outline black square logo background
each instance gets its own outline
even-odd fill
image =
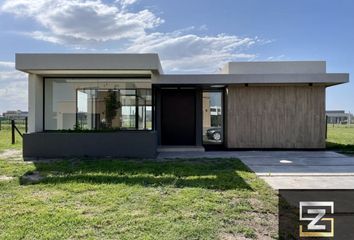
[[[354,239],[354,190],[279,190],[279,239],[299,239],[303,240],[308,239],[338,239],[345,240]],[[309,202],[318,201],[322,202],[325,201],[334,201],[334,214],[329,216],[334,218],[334,237],[299,237],[299,225],[305,223],[299,221],[299,201],[311,201]]]

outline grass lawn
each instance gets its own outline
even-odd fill
[[[0,239],[178,239],[266,239],[277,238],[277,195],[260,179],[237,159],[179,159],[162,161],[125,159],[116,160],[100,159],[92,160],[68,159],[52,162],[40,162],[30,163],[1,155],[6,149],[19,150],[22,144],[22,138],[16,133],[17,144],[11,145],[10,127],[3,125],[0,133]],[[354,128],[328,125],[328,148],[344,151],[354,151]],[[30,180],[35,176],[40,176],[40,179]]]
[[[0,163],[0,176],[12,176],[12,180],[0,181],[0,239],[201,239],[240,239],[246,238],[266,239],[277,238],[277,195],[266,184],[251,172],[237,159],[219,159],[169,160],[157,162],[152,160],[75,160],[71,159],[49,163],[28,163],[3,159]],[[38,182],[31,182],[27,177],[39,173],[43,178]]]
[[[2,152],[6,149],[21,149],[22,145],[22,139],[20,135],[16,132],[15,135],[15,139],[16,141],[14,145],[11,144],[11,125],[2,123],[2,124],[0,132],[0,152]],[[22,125],[18,125],[18,127],[22,134],[24,131],[24,126]]]
[[[346,153],[350,153],[354,154],[354,125],[349,126],[336,124],[337,125],[328,124],[327,129],[327,148],[337,150]]]

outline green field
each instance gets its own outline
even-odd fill
[[[343,125],[335,124],[337,125],[328,124],[327,129],[327,148],[335,150],[346,153],[354,153],[354,126],[353,124],[349,126],[347,125]]]
[[[15,138],[16,140],[14,146],[11,142],[11,125],[7,124],[3,124],[1,125],[0,136],[0,152],[1,152],[7,149],[21,149],[22,145],[22,139],[20,135],[16,132],[15,134]],[[24,127],[23,125],[18,125],[18,127],[21,133],[23,133],[25,128]]]

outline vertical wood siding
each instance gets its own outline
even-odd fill
[[[227,101],[227,148],[325,148],[325,86],[251,86],[247,87],[241,86],[232,86],[228,88]]]

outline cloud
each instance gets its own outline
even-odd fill
[[[28,97],[27,88],[27,84],[28,86],[26,74],[19,72],[14,69],[15,64],[12,62],[0,61],[0,112],[4,112],[11,109],[16,110],[18,109],[25,110],[27,109],[27,95]]]
[[[206,24],[199,27],[192,26],[173,32],[157,32],[156,27],[165,22],[148,9],[132,12],[129,7],[137,2],[137,0],[117,0],[110,4],[99,0],[15,0],[5,0],[1,6],[0,10],[22,18],[34,19],[42,27],[33,31],[25,33],[29,37],[39,40],[71,47],[76,50],[95,52],[103,51],[108,52],[130,52],[134,53],[155,52],[159,54],[166,72],[213,72],[227,61],[242,60],[251,60],[257,57],[255,53],[247,53],[252,45],[268,43],[255,37],[240,37],[228,34],[210,35],[200,35],[201,32],[207,31]],[[108,48],[102,43],[111,42]],[[112,45],[121,46],[112,50]]]
[[[13,62],[4,61],[0,61],[0,70],[4,70],[13,68],[15,67],[15,63]]]
[[[243,52],[253,45],[261,41],[257,38],[242,38],[232,35],[221,34],[214,36],[200,36],[193,34],[185,34],[185,30],[168,33],[154,33],[142,36],[136,39],[127,50],[130,52],[146,53],[151,52],[158,52],[163,64],[164,68],[171,72],[214,72],[222,65],[228,61],[241,60],[249,60],[254,59],[257,55]]]
[[[130,12],[125,9],[129,6],[137,1],[133,0],[122,0],[118,1],[114,4],[107,4],[99,0],[38,0],[34,1],[30,0],[5,0],[1,7],[1,11],[12,14],[18,17],[34,19],[44,29],[28,33],[27,34],[37,39],[60,44],[73,44],[73,45],[98,42],[105,42],[111,40],[131,39],[145,34],[147,29],[151,29],[161,24],[163,20],[156,16],[150,11],[146,9],[136,12]]]
[[[123,9],[124,8],[127,8],[128,6],[133,4],[137,2],[137,0],[116,0],[115,2],[121,5]]]
[[[285,56],[283,53],[282,55],[274,56],[270,56],[265,60],[270,61],[279,61],[284,60]]]

